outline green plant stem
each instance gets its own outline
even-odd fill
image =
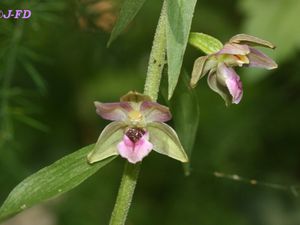
[[[126,162],[118,194],[110,222],[110,225],[121,225],[125,224],[125,223],[130,206],[137,181],[139,173],[140,167],[140,163],[136,164],[133,164]]]
[[[157,100],[161,78],[164,66],[166,63],[166,22],[167,18],[166,1],[164,1],[159,21],[157,26],[151,51],[149,60],[146,81],[144,89],[144,94],[148,95],[149,96],[155,101]]]
[[[166,18],[166,2],[164,1],[161,13],[154,37],[152,48],[150,55],[146,80],[144,90],[144,94],[149,96],[155,101],[157,100],[161,78],[163,68],[166,62],[165,58],[166,44],[166,34],[165,30]],[[134,164],[126,162],[123,174],[116,201],[111,217],[109,225],[124,225],[126,221],[127,216],[132,200],[140,169],[142,163]]]

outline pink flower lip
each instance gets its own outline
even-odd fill
[[[237,104],[239,103],[242,98],[243,94],[242,83],[239,76],[236,73],[232,68],[228,67],[224,64],[220,64],[218,68],[218,75],[217,75],[219,79],[224,80],[225,84],[226,85],[229,92],[232,97],[232,103]]]
[[[145,129],[137,128],[130,128],[124,135],[122,141],[117,145],[118,151],[121,156],[121,157],[126,158],[129,162],[134,164],[143,160],[144,157],[148,155],[151,151],[153,147],[153,144],[148,141],[149,137],[149,133],[144,130]]]

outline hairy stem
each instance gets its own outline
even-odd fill
[[[157,100],[159,89],[162,74],[164,66],[166,62],[166,22],[167,16],[166,5],[166,1],[164,1],[161,13],[156,30],[152,47],[149,60],[146,81],[144,89],[144,94],[148,95],[149,96],[155,101]]]
[[[157,100],[161,78],[163,68],[166,62],[165,58],[166,44],[166,33],[165,29],[166,19],[166,2],[164,1],[161,13],[156,30],[150,55],[146,80],[144,90],[144,94],[149,96],[155,101]],[[124,225],[126,221],[127,216],[131,203],[137,181],[141,165],[141,163],[135,164],[131,164],[126,162],[124,171],[119,189],[118,194],[112,215],[110,221],[110,225]]]
[[[114,209],[111,216],[110,225],[121,225],[125,224],[126,218],[131,204],[132,198],[135,188],[140,168],[140,163],[138,164],[133,164],[126,162],[120,186]]]

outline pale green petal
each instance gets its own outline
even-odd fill
[[[87,158],[89,163],[92,163],[100,161],[114,155],[118,155],[117,144],[121,141],[124,134],[124,131],[123,131],[126,126],[123,122],[113,122],[111,123],[105,127],[100,135],[96,144],[92,151],[88,154]]]
[[[167,155],[168,156],[174,159],[178,160],[182,162],[188,162],[188,158],[185,151],[182,146],[178,137],[176,133],[171,127],[164,123],[158,122],[154,122],[147,125],[147,129],[149,133],[149,140],[153,145],[153,150],[161,154]]]

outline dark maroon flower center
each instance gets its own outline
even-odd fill
[[[131,128],[127,130],[126,135],[131,141],[135,143],[146,133],[144,129],[140,128]]]

